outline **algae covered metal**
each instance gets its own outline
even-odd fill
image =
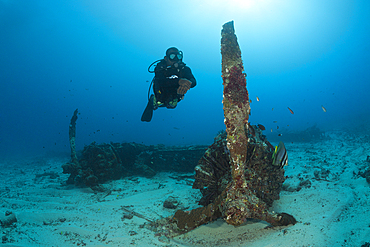
[[[260,219],[268,222],[273,225],[281,225],[284,217],[285,219],[289,215],[269,212],[267,204],[256,195],[253,185],[257,180],[265,180],[262,173],[260,175],[250,162],[247,162],[248,144],[248,130],[250,127],[248,121],[250,110],[248,92],[246,86],[246,74],[245,74],[240,50],[235,33],[233,22],[229,22],[223,25],[221,44],[222,64],[222,73],[224,89],[223,94],[223,101],[225,121],[227,136],[227,147],[230,152],[232,181],[228,185],[226,189],[226,197],[221,205],[221,209],[227,223],[234,225],[240,225],[248,218]],[[291,222],[295,222],[294,217]]]
[[[204,196],[200,203],[206,206],[186,212],[180,210],[176,212],[173,219],[179,229],[185,231],[189,230],[220,217],[224,217],[227,223],[237,226],[245,222],[247,218],[252,218],[267,221],[273,226],[295,224],[297,220],[292,216],[285,213],[275,213],[268,210],[274,200],[278,199],[282,184],[284,180],[284,171],[282,167],[272,166],[272,159],[273,147],[261,133],[259,128],[251,126],[248,122],[250,111],[248,92],[246,86],[246,79],[240,50],[235,33],[233,22],[229,22],[223,25],[221,42],[223,91],[223,104],[227,137],[219,136],[206,152],[196,168],[195,182],[193,188],[200,188]]]

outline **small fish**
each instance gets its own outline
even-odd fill
[[[322,105],[321,106],[323,111],[326,112],[327,112],[326,108]]]
[[[277,126],[277,129],[279,129],[279,126]]]
[[[273,121],[273,123],[277,123],[277,121]]]
[[[278,136],[282,136],[282,134],[278,134]]]
[[[273,159],[273,165],[282,168],[287,165],[288,161],[288,157],[286,149],[284,143],[280,141],[279,145],[275,147],[275,151],[274,151],[272,159]]]
[[[271,127],[271,132],[273,132],[272,128]]]
[[[249,134],[250,134],[254,137],[256,137],[254,128],[251,126],[249,122],[247,123],[248,127],[247,127]]]
[[[265,130],[266,129],[263,125],[259,124],[258,123],[258,128],[262,130]]]
[[[287,107],[292,115],[293,114],[294,114],[293,110],[288,107]]]
[[[274,109],[275,108],[272,108],[272,112]]]
[[[260,101],[259,97],[256,97],[257,101]]]

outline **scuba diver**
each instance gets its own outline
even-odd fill
[[[159,107],[165,107],[169,109],[174,109],[177,105],[184,97],[188,90],[196,85],[196,80],[193,75],[190,68],[186,64],[182,62],[183,56],[183,52],[178,50],[176,47],[169,47],[166,52],[166,56],[162,59],[156,61],[151,64],[147,70],[151,73],[156,73],[149,87],[148,96],[148,103],[141,118],[141,121],[150,122],[153,114],[153,110],[155,110]],[[150,88],[152,84],[154,93],[149,97]],[[150,68],[156,63],[154,71],[150,71]]]

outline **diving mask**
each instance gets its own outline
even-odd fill
[[[168,56],[171,61],[178,61],[183,59],[183,52],[181,51],[180,51],[173,53],[169,54],[169,56]]]

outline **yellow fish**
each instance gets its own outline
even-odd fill
[[[258,96],[257,98],[256,96],[257,101],[260,101]]]
[[[327,112],[326,108],[322,105],[321,106],[323,111],[326,112]]]

